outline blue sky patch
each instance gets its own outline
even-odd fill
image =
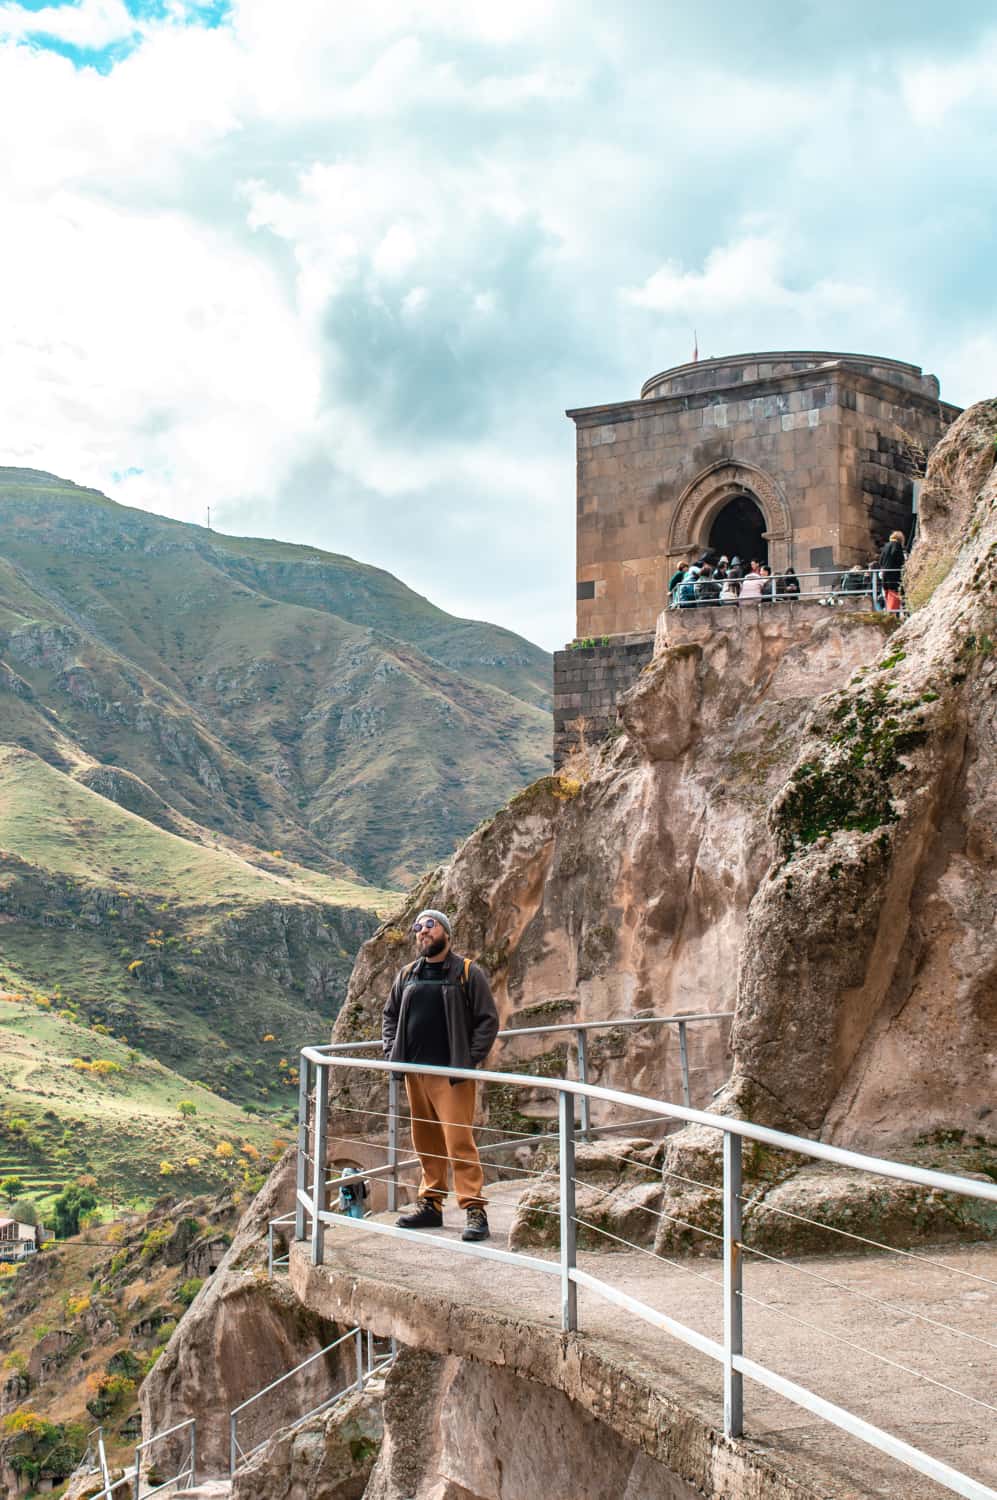
[[[167,0],[124,0],[125,9],[137,24],[134,32],[118,37],[101,48],[88,47],[66,39],[55,31],[41,29],[23,33],[23,43],[33,48],[52,52],[69,60],[79,69],[90,68],[105,75],[142,45],[142,25],[171,20],[174,11]],[[182,18],[174,24],[214,29],[225,23],[231,14],[231,0],[185,0]],[[81,8],[82,0],[16,0],[0,0],[0,38],[2,38],[4,17]]]

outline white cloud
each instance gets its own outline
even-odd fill
[[[261,525],[397,567],[442,603],[473,608],[553,642],[572,634],[573,470],[566,407],[630,397],[649,373],[688,356],[695,322],[704,352],[798,343],[878,349],[937,368],[952,399],[968,399],[997,383],[991,269],[951,264],[992,233],[997,186],[987,130],[994,122],[994,43],[867,53],[851,32],[834,65],[805,35],[795,55],[785,28],[774,29],[764,66],[739,54],[718,62],[716,31],[747,26],[742,0],[718,0],[709,16],[636,2],[618,16],[562,0],[509,0],[499,7],[456,0],[380,0],[353,8],[318,0],[234,0],[231,23],[214,30],[179,25],[184,0],[163,21],[134,23],[121,0],[93,0],[32,12],[0,0],[0,305],[0,401],[5,420],[0,460],[58,470],[133,503],[200,520],[208,501],[230,530]],[[106,77],[21,42],[39,27],[91,48],[141,32],[142,45]],[[451,550],[430,568],[395,535],[438,519]],[[774,24],[765,5],[751,15],[751,33]]]
[[[41,33],[82,48],[99,50],[136,34],[145,29],[129,13],[122,0],[84,0],[78,5],[47,6],[36,10],[25,9],[18,5],[0,7],[0,39],[22,39],[34,33]]]
[[[997,42],[991,42],[972,57],[911,63],[903,70],[901,81],[904,103],[912,118],[922,126],[935,127],[942,125],[951,114],[968,105],[994,105],[997,101]]]
[[[206,228],[171,214],[135,214],[66,193],[42,207],[24,207],[8,220],[4,237],[0,321],[6,333],[0,356],[0,406],[16,439],[19,461],[60,470],[83,482],[107,486],[111,473],[133,467],[142,472],[126,486],[137,502],[196,519],[212,495],[249,493],[278,481],[294,444],[313,422],[318,393],[318,365],[267,266]]]
[[[824,277],[807,286],[788,285],[789,247],[774,231],[763,235],[749,235],[708,252],[702,271],[685,271],[677,262],[667,262],[639,287],[627,289],[622,293],[625,302],[659,313],[720,318],[737,310],[792,309],[811,316],[818,310],[854,309],[869,305],[873,299],[869,287]]]

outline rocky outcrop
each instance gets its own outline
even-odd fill
[[[237,1472],[232,1487],[232,1500],[325,1500],[362,1500],[383,1438],[382,1391],[380,1384],[347,1398],[295,1428],[282,1430],[271,1439],[263,1450]]]
[[[593,1418],[560,1391],[527,1381],[512,1373],[470,1361],[403,1350],[387,1378],[384,1408],[385,1439],[364,1500],[494,1500],[535,1500],[540,1487],[546,1495],[583,1500],[602,1500],[609,1495],[634,1500],[693,1500],[697,1491],[615,1432],[612,1425]]]
[[[730,1104],[841,1143],[891,1148],[931,1130],[995,1137],[993,1044],[997,1005],[997,476],[993,468],[997,401],[968,410],[941,442],[931,461],[923,511],[924,539],[910,560],[909,587],[918,607],[874,661],[816,707],[789,779],[771,806],[768,821],[777,854],[750,909],[741,955]]]
[[[293,1155],[289,1151],[246,1212],[224,1260],[197,1295],[141,1389],[143,1432],[147,1437],[196,1415],[200,1472],[215,1476],[229,1472],[229,1411],[332,1342],[336,1335],[334,1326],[303,1308],[283,1280],[269,1280],[266,1273],[267,1223],[293,1205]],[[315,1363],[271,1398],[242,1427],[243,1444],[247,1449],[318,1405],[349,1382],[340,1354],[334,1353]],[[172,1454],[165,1443],[155,1453],[161,1467],[183,1456],[179,1448]]]
[[[361,952],[335,1036],[373,1035],[391,976],[407,953],[405,927],[419,904],[442,905],[455,915],[455,944],[490,968],[504,1025],[697,1010],[736,1010],[728,1065],[721,1027],[691,1030],[695,1104],[731,1074],[718,1106],[799,1132],[876,1149],[900,1149],[935,1131],[992,1141],[995,1135],[993,1030],[997,1015],[997,482],[993,467],[997,401],[967,411],[934,451],[925,488],[922,527],[906,580],[915,611],[904,621],[836,610],[751,612],[679,612],[663,617],[655,658],[620,704],[621,736],[596,757],[523,793],[422,885],[397,924],[382,928]],[[640,1092],[679,1097],[674,1037],[648,1028],[595,1051],[589,1077]],[[497,1053],[501,1064],[534,1068],[545,1061],[543,1042],[524,1040]],[[355,1078],[341,1084],[341,1101],[354,1107],[378,1096]]]
[[[786,781],[813,702],[880,654],[894,623],[883,617],[828,611],[790,618],[775,612],[746,625],[738,615],[674,616],[653,661],[621,704],[622,735],[592,759],[533,785],[469,838],[455,857],[418,887],[399,920],[383,927],[360,951],[335,1039],[377,1035],[381,1007],[395,970],[410,956],[405,931],[421,905],[444,906],[455,918],[455,945],[490,971],[504,1027],[691,1011],[731,1012],[736,1000],[738,961],[751,903],[777,852],[765,812]],[[592,1037],[589,1079],[658,1096],[682,1097],[675,1029],[650,1027]],[[703,1106],[727,1076],[726,1024],[714,1022],[689,1028],[693,1102]],[[522,1130],[549,1115],[550,1103],[492,1085],[484,1090],[492,1124]],[[492,1057],[529,1071],[563,1072],[565,1054],[540,1037],[508,1040]],[[378,1109],[383,1091],[356,1077],[339,1081],[337,1100],[353,1110],[367,1099]]]

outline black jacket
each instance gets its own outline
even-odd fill
[[[899,590],[901,578],[901,570],[906,560],[904,549],[900,542],[888,541],[882,548],[879,558],[879,567],[882,572],[882,582],[884,587],[893,591]]]
[[[484,1062],[491,1048],[498,1030],[498,1014],[486,974],[476,963],[470,963],[466,990],[463,981],[464,958],[451,950],[447,960],[447,969],[442,988],[450,1050],[450,1065],[463,1068],[476,1068]],[[404,1049],[406,1013],[406,993],[408,986],[418,978],[424,959],[420,959],[402,969],[395,977],[382,1016],[382,1045],[384,1057],[389,1061],[405,1062]]]

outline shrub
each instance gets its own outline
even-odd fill
[[[25,1187],[23,1179],[15,1175],[11,1175],[0,1180],[0,1194],[9,1201],[13,1201],[24,1193]]]
[[[60,1238],[67,1238],[79,1232],[81,1215],[97,1207],[97,1200],[93,1190],[77,1183],[66,1187],[53,1203],[55,1234]]]
[[[147,1262],[152,1259],[161,1251],[172,1235],[174,1226],[169,1221],[162,1226],[149,1232],[143,1242],[141,1249],[142,1260]]]
[[[204,1283],[203,1278],[194,1277],[189,1279],[180,1285],[176,1292],[175,1297],[185,1308],[191,1305]]]
[[[179,1101],[177,1107],[181,1116],[186,1117],[190,1117],[196,1115],[197,1111],[197,1106],[195,1102],[190,1100],[185,1099]]]

